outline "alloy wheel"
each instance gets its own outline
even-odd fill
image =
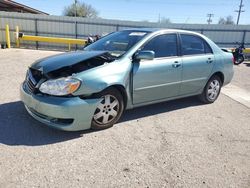
[[[111,95],[108,94],[108,95],[103,96],[101,101],[98,105],[93,118],[95,122],[96,122],[101,125],[104,125],[111,122],[117,117],[119,110],[119,102],[117,98],[115,96]]]
[[[208,93],[208,98],[211,100],[215,100],[219,93],[220,89],[220,82],[218,80],[214,80],[212,81],[211,81],[209,86],[208,88],[207,95]]]

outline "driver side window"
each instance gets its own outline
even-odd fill
[[[155,37],[148,42],[142,49],[143,51],[145,50],[154,51],[155,53],[155,58],[169,57],[173,56],[177,56],[177,38],[176,34],[164,34]]]

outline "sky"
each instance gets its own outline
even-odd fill
[[[129,20],[134,21],[143,21],[158,22],[160,18],[168,18],[174,23],[207,23],[207,14],[210,13],[215,14],[212,18],[212,24],[216,24],[220,17],[225,17],[229,15],[233,16],[235,23],[237,19],[237,12],[233,12],[239,8],[240,0],[106,0],[108,1],[100,0],[77,0],[83,2],[84,2],[93,6],[98,12],[98,16],[102,18],[109,19]],[[74,0],[15,0],[15,1],[26,5],[31,7],[48,13],[52,15],[62,15],[65,6],[67,6],[74,2]],[[244,8],[245,12],[241,14],[240,24],[250,24],[250,0],[243,0]]]

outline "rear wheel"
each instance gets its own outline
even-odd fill
[[[202,94],[199,97],[202,102],[209,104],[209,103],[213,103],[218,97],[219,96],[222,85],[222,83],[221,79],[217,76],[216,75],[212,77],[211,77],[207,83],[204,89]]]
[[[101,100],[97,106],[96,110],[93,117],[92,122],[91,128],[94,129],[98,130],[108,128],[113,126],[120,118],[124,110],[124,102],[123,97],[119,91],[117,89],[113,88],[109,88],[100,93],[95,95],[96,98],[101,98]]]

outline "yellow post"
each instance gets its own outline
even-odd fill
[[[71,44],[69,42],[68,47],[69,51],[71,51]]]
[[[7,23],[6,28],[6,38],[7,48],[10,48],[10,35],[9,30],[9,26]]]
[[[16,41],[16,47],[20,48],[18,47],[20,47],[19,34],[19,28],[20,27],[16,26],[16,31],[15,35]]]

